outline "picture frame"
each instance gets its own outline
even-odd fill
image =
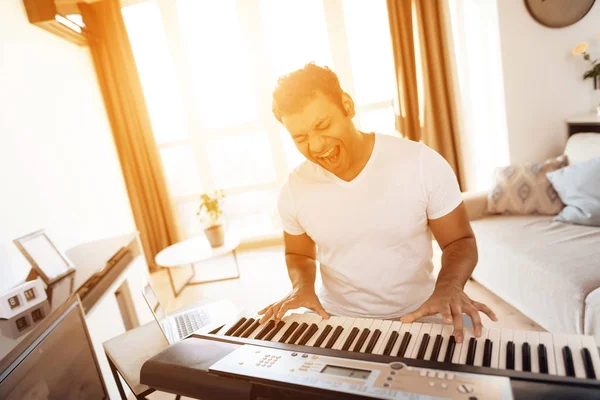
[[[76,271],[75,266],[66,256],[54,243],[46,233],[44,228],[13,240],[13,242],[19,250],[25,257],[31,265],[33,270],[38,274],[47,285],[51,285]]]

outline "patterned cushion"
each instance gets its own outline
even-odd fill
[[[568,158],[565,154],[556,158],[550,159],[542,163],[527,163],[498,168],[495,171],[495,183],[488,196],[487,212],[494,213],[528,215],[532,214],[543,215],[556,215],[563,209],[564,205],[548,179],[546,173],[568,166]]]

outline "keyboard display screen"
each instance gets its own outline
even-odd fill
[[[332,365],[326,365],[324,369],[321,372],[323,373],[340,376],[360,379],[364,380],[368,378],[372,371],[365,370],[348,368]]]

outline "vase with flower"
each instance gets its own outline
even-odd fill
[[[221,247],[224,243],[224,229],[222,219],[223,210],[222,207],[222,200],[225,198],[223,190],[217,190],[210,194],[206,193],[201,195],[201,202],[197,214],[205,225],[205,234],[212,248]]]
[[[588,51],[589,43],[583,41],[572,50],[572,54],[576,56],[582,55],[584,60],[590,63],[590,69],[584,72],[583,77],[584,80],[591,79],[593,83],[592,100],[593,107],[597,116],[600,116],[600,58],[596,59],[593,59]],[[597,35],[600,39],[600,34]]]

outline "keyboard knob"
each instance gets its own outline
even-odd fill
[[[406,367],[406,364],[399,362],[393,362],[389,364],[390,368],[391,368],[394,370],[398,370],[402,369]]]

